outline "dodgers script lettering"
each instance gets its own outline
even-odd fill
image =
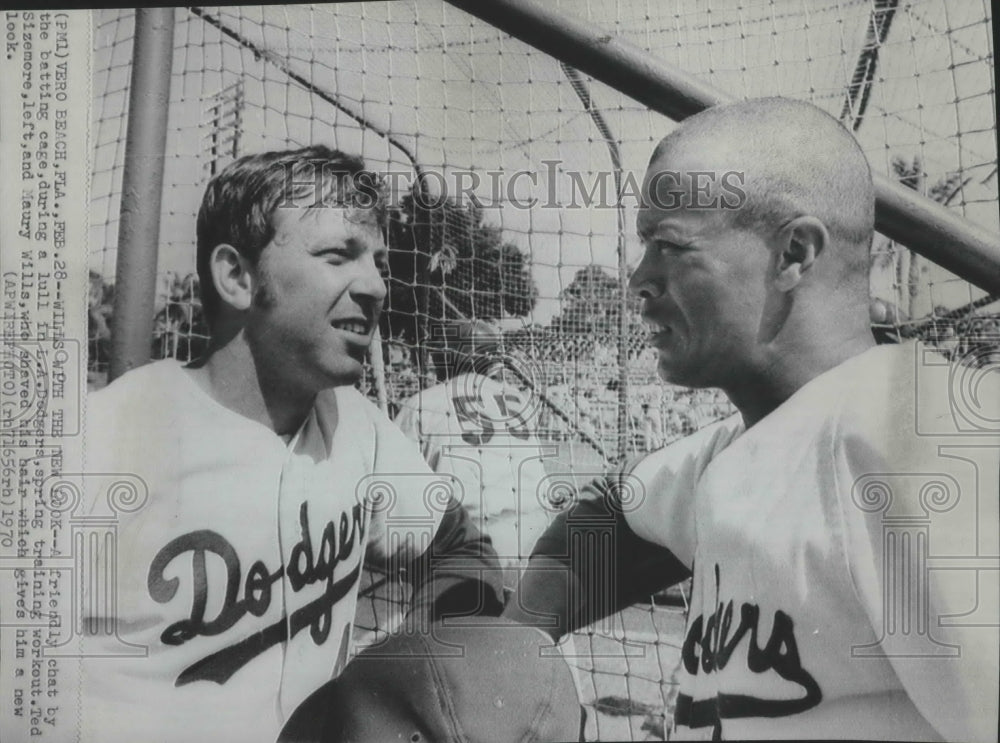
[[[719,566],[715,565],[715,574],[717,602],[715,611],[707,617],[701,614],[690,623],[682,650],[682,663],[690,675],[721,673],[741,646],[745,648],[741,656],[750,672],[760,675],[772,670],[781,678],[799,685],[804,691],[803,696],[793,699],[765,699],[742,694],[718,693],[717,697],[696,701],[684,693],[677,696],[676,723],[694,728],[714,725],[717,733],[721,732],[721,719],[747,717],[780,717],[802,712],[818,705],[822,699],[821,690],[812,675],[802,667],[794,632],[794,623],[791,617],[781,610],[775,611],[769,638],[762,649],[758,643],[760,606],[747,602],[742,603],[739,612],[739,623],[731,635],[734,611],[733,600],[724,603],[718,598],[720,581]]]
[[[147,583],[150,596],[159,603],[170,603],[180,588],[180,578],[165,578],[166,566],[182,555],[191,554],[193,598],[189,616],[168,626],[160,637],[166,645],[180,645],[197,636],[214,636],[226,632],[247,616],[260,617],[266,613],[272,601],[272,586],[286,576],[293,591],[298,592],[306,586],[325,581],[326,587],[323,595],[236,643],[212,654],[185,669],[176,680],[177,687],[201,679],[223,684],[237,671],[267,649],[294,636],[307,626],[316,645],[326,642],[331,629],[333,608],[352,588],[359,578],[361,562],[349,573],[338,580],[334,579],[336,568],[350,558],[363,541],[367,526],[368,513],[360,504],[354,506],[350,514],[342,513],[338,521],[330,520],[323,531],[318,553],[314,553],[309,527],[308,504],[303,503],[300,509],[301,538],[291,549],[287,565],[279,565],[272,572],[262,560],[254,561],[244,577],[240,558],[232,544],[214,530],[199,530],[174,538],[158,552],[150,566]],[[205,612],[210,596],[220,589],[210,585],[205,558],[210,554],[222,559],[227,575],[222,606],[216,617],[206,619]]]

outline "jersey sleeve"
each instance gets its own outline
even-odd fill
[[[381,488],[388,502],[375,508],[369,537],[368,560],[376,565],[382,563],[391,571],[401,573],[414,589],[413,610],[434,617],[444,614],[498,614],[502,595],[502,576],[497,556],[488,539],[471,523],[456,497],[460,487],[452,475],[433,473],[414,442],[372,405],[369,417],[376,433],[373,468],[375,489]]]
[[[625,471],[620,489],[629,500],[623,504],[624,518],[639,537],[668,549],[690,569],[693,563],[695,543],[694,518],[694,495],[699,478],[715,456],[729,445],[744,429],[740,415],[734,415],[700,430],[636,461]]]
[[[691,438],[633,462],[617,472],[597,478],[582,488],[575,505],[558,515],[537,542],[518,588],[515,605],[508,605],[507,616],[542,629],[557,637],[622,609],[689,576],[693,559],[693,493],[699,474],[715,454],[743,429],[739,419],[732,419],[703,430]]]
[[[435,475],[424,461],[416,445],[384,413],[352,387],[344,386],[321,393],[316,404],[324,419],[336,417],[336,430],[349,429],[347,440],[361,460],[358,464],[361,475],[354,487],[356,501],[369,515],[367,524],[366,559],[376,569],[388,569],[390,561],[396,564],[414,559],[428,548],[439,526],[451,489],[447,479]],[[331,414],[331,397],[335,398],[335,414]]]

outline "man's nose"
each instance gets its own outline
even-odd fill
[[[643,299],[651,299],[663,292],[658,280],[655,280],[651,274],[649,265],[645,255],[629,279],[628,288],[630,295]]]
[[[354,281],[353,290],[356,294],[368,297],[378,302],[382,302],[386,296],[387,292],[386,282],[373,256],[369,254],[362,259],[359,274]]]

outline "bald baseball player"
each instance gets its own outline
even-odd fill
[[[691,603],[682,648],[674,737],[995,741],[997,718],[998,395],[996,370],[975,375],[916,343],[876,346],[869,325],[868,265],[874,225],[874,190],[869,165],[852,135],[830,116],[808,103],[771,97],[719,106],[687,119],[659,143],[646,170],[637,226],[645,251],[629,285],[639,298],[663,379],[674,384],[723,389],[740,413],[647,456],[587,488],[575,510],[559,518],[539,541],[507,616],[560,635],[660,588],[693,575]],[[596,529],[611,537],[586,539]]]
[[[535,434],[538,400],[503,379],[502,336],[498,327],[482,320],[465,320],[439,325],[430,340],[431,358],[439,383],[402,402],[395,421],[408,436],[419,444],[424,457],[437,473],[455,476],[462,487],[462,504],[478,528],[491,539],[504,567],[505,586],[513,590],[520,569],[548,522],[547,513],[539,499],[539,488],[545,477],[543,462],[546,452]]]
[[[416,606],[428,621],[447,613],[500,612],[502,595],[496,555],[459,508],[437,508],[424,492],[443,481],[429,470],[416,447],[355,388],[385,298],[384,210],[359,158],[321,146],[247,156],[229,165],[207,185],[197,224],[197,261],[204,311],[212,333],[207,356],[189,366],[167,359],[130,371],[88,400],[87,471],[128,480],[140,493],[116,525],[117,592],[108,605],[98,596],[85,598],[84,626],[95,631],[82,671],[82,741],[272,741],[301,702],[344,668],[352,650],[352,629],[361,571],[366,564],[405,570],[414,586]],[[463,570],[448,569],[451,558],[462,560]]]

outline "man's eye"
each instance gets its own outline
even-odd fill
[[[654,248],[658,254],[673,254],[682,252],[685,250],[684,246],[667,241],[654,241]]]
[[[317,256],[326,262],[332,265],[341,265],[346,261],[347,257],[343,252],[337,251],[324,251]]]

